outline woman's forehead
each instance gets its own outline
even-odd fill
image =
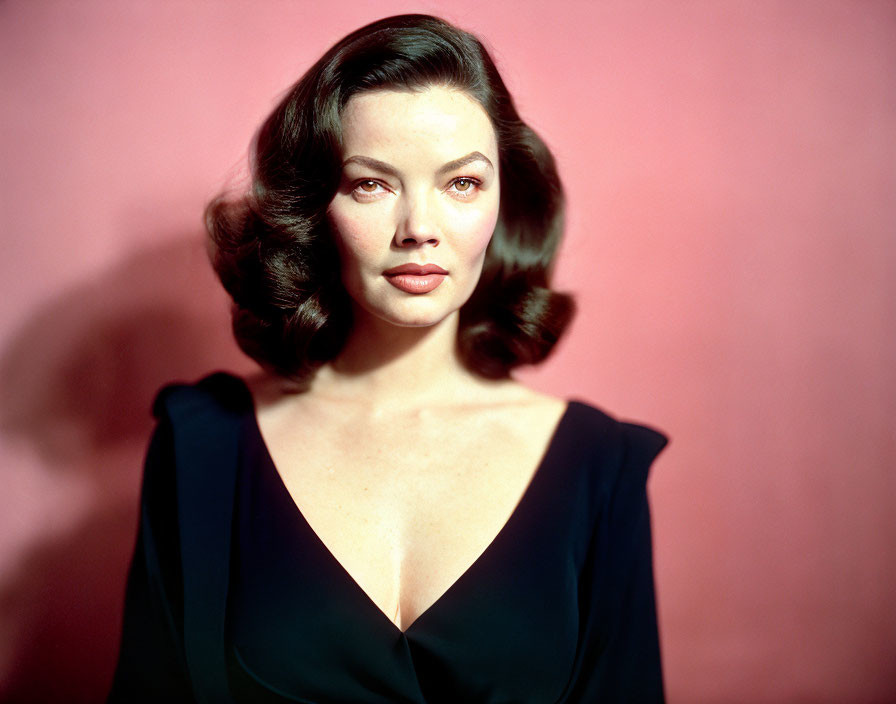
[[[379,159],[391,152],[417,152],[420,159],[430,156],[450,160],[475,151],[497,158],[497,145],[493,127],[485,110],[465,92],[444,86],[434,86],[412,91],[385,90],[367,91],[354,96],[348,102],[343,112],[342,123],[342,135],[344,159],[359,153]]]

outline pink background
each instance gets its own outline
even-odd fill
[[[337,38],[369,20],[403,11],[433,11],[486,37],[525,116],[554,148],[569,192],[569,226],[556,280],[579,295],[580,314],[568,338],[545,368],[523,375],[535,385],[658,426],[674,438],[651,478],[661,631],[669,701],[674,703],[893,702],[896,691],[896,473],[896,3],[885,1],[479,2],[160,2],[7,0],[0,3],[2,297],[0,306],[0,700],[94,702],[104,694],[114,662],[125,571],[132,546],[141,458],[151,426],[148,408],[156,387],[173,378],[193,378],[213,368],[250,369],[228,337],[227,306],[204,261],[200,216],[204,202],[242,167],[245,145],[278,94]]]

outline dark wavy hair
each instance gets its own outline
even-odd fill
[[[501,194],[498,222],[486,253],[482,274],[474,293],[460,311],[457,352],[469,370],[488,378],[505,378],[513,367],[543,361],[570,322],[574,308],[571,297],[549,289],[550,270],[563,228],[563,192],[552,155],[538,135],[522,121],[489,54],[477,38],[437,18],[425,15],[401,15],[374,22],[341,39],[293,86],[256,133],[251,156],[252,178],[248,193],[237,199],[220,196],[205,209],[214,269],[233,300],[233,331],[241,349],[267,369],[301,382],[309,380],[319,366],[339,354],[351,329],[351,303],[341,281],[339,259],[325,214],[341,180],[341,114],[351,96],[376,89],[417,90],[436,85],[462,90],[481,105],[490,118],[497,137]]]

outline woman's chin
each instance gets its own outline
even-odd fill
[[[395,316],[385,320],[396,327],[410,328],[427,328],[439,326],[452,316],[456,311],[453,311],[446,314],[436,315],[411,315]]]
[[[403,328],[428,328],[438,326],[457,316],[459,309],[453,308],[447,310],[443,307],[425,306],[415,304],[410,306],[392,307],[376,310],[365,310],[367,315],[393,326]]]

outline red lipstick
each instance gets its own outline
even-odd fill
[[[408,263],[385,270],[384,275],[388,281],[397,288],[407,293],[414,294],[423,294],[432,291],[441,284],[448,271],[434,264],[418,264]]]

